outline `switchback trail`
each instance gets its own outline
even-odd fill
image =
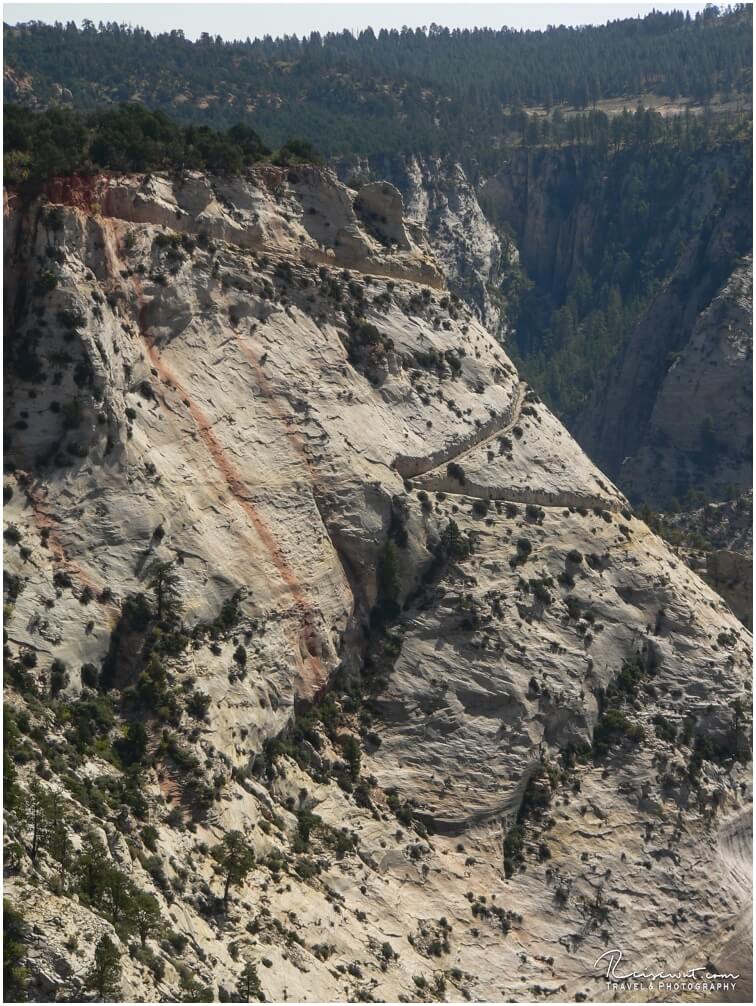
[[[519,381],[516,387],[509,416],[504,422],[500,416],[463,443],[437,451],[425,458],[398,456],[394,461],[394,467],[414,488],[441,491],[448,495],[463,496],[479,499],[499,500],[519,504],[531,504],[548,507],[583,506],[587,508],[620,509],[622,497],[618,495],[614,497],[571,490],[558,491],[522,489],[511,486],[477,485],[470,480],[457,482],[447,471],[447,466],[452,463],[460,464],[474,451],[514,430],[520,420],[528,389],[527,382]]]
[[[527,388],[527,382],[519,381],[516,388],[509,417],[502,421],[502,416],[496,416],[479,430],[466,439],[464,443],[443,448],[424,458],[398,455],[394,460],[393,466],[403,478],[412,479],[422,475],[432,475],[449,463],[465,455],[475,448],[511,431],[519,419]]]

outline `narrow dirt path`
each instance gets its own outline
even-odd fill
[[[394,466],[413,488],[442,491],[448,496],[457,496],[478,499],[495,500],[522,505],[531,504],[547,507],[583,506],[587,508],[618,509],[618,499],[572,491],[554,492],[502,487],[478,486],[471,482],[461,484],[458,490],[449,486],[450,477],[447,473],[447,466],[452,463],[461,463],[474,451],[510,433],[520,420],[528,389],[527,382],[519,381],[516,388],[509,418],[501,425],[469,441],[464,445],[436,453],[424,464],[417,458],[395,458]]]
[[[472,451],[494,440],[511,432],[520,419],[525,397],[528,387],[527,382],[519,381],[515,391],[511,416],[504,426],[488,434],[476,442],[469,445],[453,455],[424,472],[417,473],[431,476],[435,475],[449,463],[462,459]]]
[[[495,421],[492,429],[489,423],[483,431],[472,435],[464,444],[458,444],[436,452],[424,461],[416,457],[398,456],[394,459],[393,466],[401,476],[410,480],[425,475],[432,475],[450,463],[464,456],[472,450],[512,430],[519,420],[527,388],[527,382],[519,381],[516,387],[510,416],[499,425]]]

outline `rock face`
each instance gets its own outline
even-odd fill
[[[367,172],[391,179],[402,194],[406,218],[425,233],[449,288],[468,303],[487,329],[504,342],[508,332],[505,286],[518,260],[518,251],[505,233],[498,233],[481,208],[475,188],[460,164],[438,157],[408,156],[387,156],[370,159],[359,158],[337,163],[338,174],[345,179],[359,177]],[[360,187],[361,196],[370,185]]]
[[[752,556],[728,550],[717,550],[706,556],[704,579],[712,585],[725,599],[734,611],[747,627],[752,628],[753,608],[753,561]]]
[[[606,377],[569,425],[584,451],[634,499],[666,506],[675,495],[682,498],[691,486],[705,490],[711,498],[722,498],[731,485],[744,492],[752,483],[752,312],[752,236],[748,218],[751,167],[744,150],[735,145],[709,153],[696,168],[683,198],[673,198],[664,206],[668,233],[683,234],[673,268],[634,326],[626,332]],[[578,149],[564,150],[514,151],[505,169],[480,183],[479,198],[490,220],[514,234],[520,260],[528,276],[559,305],[583,268],[589,267],[602,229],[623,226],[606,176],[595,178],[595,188],[585,188],[586,169]],[[663,233],[648,252],[658,256]]]
[[[750,491],[734,501],[717,504],[709,504],[692,511],[660,515],[661,532],[667,540],[672,541],[677,552],[701,577],[723,596],[732,609],[748,628],[752,630],[753,600],[753,497]]]
[[[6,496],[8,701],[24,738],[12,751],[22,794],[37,781],[70,805],[74,863],[88,828],[99,828],[110,862],[158,900],[163,923],[141,948],[106,906],[80,896],[72,880],[61,886],[47,846],[31,861],[28,818],[11,809],[5,831],[18,845],[7,893],[34,931],[23,952],[33,1000],[82,1000],[96,940],[107,932],[122,952],[122,999],[181,999],[196,982],[220,1000],[234,995],[245,962],[256,963],[263,993],[270,1001],[605,999],[601,953],[617,945],[634,967],[700,965],[715,945],[717,970],[746,970],[750,801],[745,767],[751,637],[720,599],[627,510],[623,495],[594,467],[517,373],[499,344],[444,283],[418,226],[401,220],[401,199],[390,184],[354,194],[323,169],[259,169],[236,181],[192,175],[59,180],[41,200],[6,199],[7,402]],[[232,829],[242,832],[256,864],[224,905],[214,846]],[[173,562],[183,623],[166,638],[147,579],[156,559]],[[138,777],[139,806],[109,799],[124,781],[122,730],[137,717],[149,729]],[[96,701],[112,703],[114,718],[77,760],[71,730],[103,667]],[[144,647],[149,626],[165,676],[160,702],[137,704],[155,670]],[[141,592],[149,597],[141,624],[132,614]],[[208,699],[203,713],[187,700],[198,691]]]
[[[712,498],[720,498],[734,486],[744,491],[751,483],[752,260],[750,230],[743,220],[747,183],[741,179],[726,200],[720,192],[723,164],[736,176],[741,151],[711,154],[701,167],[689,197],[672,204],[670,222],[691,235],[671,276],[624,339],[608,376],[570,425],[585,452],[634,499],[665,505],[692,486],[705,489]],[[505,168],[473,185],[460,165],[446,159],[414,156],[348,160],[337,165],[342,178],[389,177],[403,195],[407,216],[424,230],[450,289],[463,298],[494,337],[505,345],[515,337],[510,321],[523,283],[531,282],[556,304],[562,303],[583,269],[592,261],[599,232],[619,225],[609,194],[589,187],[580,198],[585,170],[579,149],[514,150]]]
[[[577,274],[583,260],[589,256],[595,230],[600,218],[600,202],[583,200],[570,207],[566,195],[581,175],[580,153],[572,147],[562,151],[548,149],[514,150],[504,168],[481,182],[479,193],[489,217],[499,225],[506,225],[514,235],[520,257],[532,280],[554,293],[558,301]]]
[[[750,256],[743,259],[693,321],[689,339],[674,356],[659,384],[653,402],[646,432],[637,444],[627,444],[633,452],[623,458],[619,477],[629,493],[641,498],[654,485],[656,499],[663,500],[683,496],[687,485],[697,482],[696,473],[697,456],[704,455],[701,463],[708,469],[707,483],[713,496],[718,499],[732,485],[745,488],[752,482],[752,438],[751,421],[753,344],[752,261]],[[657,307],[633,334],[633,338],[613,389],[622,381],[622,371],[631,365],[630,358],[666,323],[659,313],[669,309],[662,296]],[[585,430],[588,441],[601,437],[596,430],[592,436]],[[591,418],[598,426],[600,419]]]

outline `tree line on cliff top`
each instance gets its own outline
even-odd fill
[[[247,165],[265,160],[280,165],[319,161],[319,155],[307,141],[291,140],[274,152],[264,144],[257,132],[248,125],[240,122],[222,131],[203,125],[180,125],[160,111],[151,111],[137,104],[126,105],[85,114],[62,108],[50,108],[42,112],[32,113],[18,105],[6,105],[4,127],[4,176],[6,184],[34,183],[56,175],[87,174],[103,170],[129,172],[141,172],[157,170],[200,169],[238,173]]]

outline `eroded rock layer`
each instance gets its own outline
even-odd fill
[[[49,848],[29,854],[29,819],[11,807],[6,831],[17,844],[6,892],[38,934],[24,952],[32,999],[85,998],[95,944],[108,933],[122,952],[123,999],[181,999],[198,983],[216,998],[234,996],[245,961],[254,963],[268,1000],[603,1000],[607,987],[595,959],[615,945],[639,968],[703,964],[714,945],[720,972],[747,964],[750,797],[746,760],[750,636],[722,601],[628,510],[623,496],[591,463],[516,372],[501,347],[445,284],[418,227],[405,224],[398,190],[381,182],[354,194],[321,169],[263,169],[233,181],[196,175],[60,180],[39,200],[6,200],[7,402],[6,497],[8,706],[23,739],[12,746],[22,805],[35,784],[62,799],[70,811],[72,864],[93,827],[112,865],[158,901],[163,924],[142,947],[107,901],[83,897],[72,879],[61,884]],[[241,832],[256,861],[223,902],[223,876],[213,852],[231,830]],[[126,774],[123,736],[137,720],[149,737],[138,759],[141,803],[112,800]],[[179,623],[166,627],[149,574],[156,560],[172,564],[181,606]],[[93,741],[70,731],[95,696],[114,713]]]

